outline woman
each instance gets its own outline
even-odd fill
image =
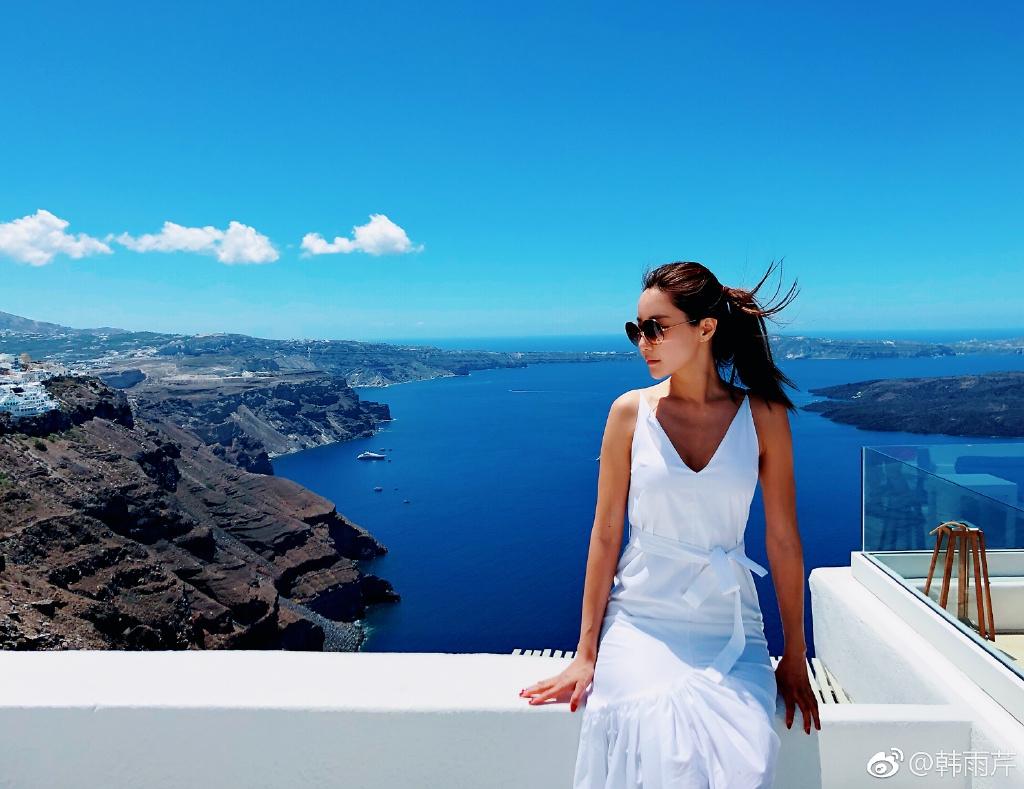
[[[773,727],[777,693],[785,699],[787,728],[799,705],[809,735],[811,718],[820,731],[816,700],[808,680],[803,622],[804,568],[796,519],[791,438],[787,409],[796,409],[780,385],[795,386],[772,361],[764,319],[790,302],[796,284],[778,306],[764,309],[754,297],[773,267],[751,292],[722,286],[713,273],[697,262],[675,262],[645,273],[636,322],[626,323],[627,334],[644,356],[652,376],[669,380],[620,395],[611,406],[601,448],[596,517],[591,536],[584,591],[581,633],[576,657],[563,672],[520,691],[530,704],[568,700],[572,710],[585,701],[573,787],[703,787],[741,789],[772,786],[780,740]],[[784,630],[785,647],[777,669],[773,672],[751,570],[764,576],[768,571],[745,555],[743,541],[752,495],[761,480],[767,528],[766,545]],[[630,542],[618,560],[623,516],[628,515]],[[732,385],[737,372],[747,390]],[[722,377],[727,366],[732,369],[728,384]]]

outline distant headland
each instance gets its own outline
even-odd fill
[[[809,393],[824,396],[830,399],[803,405],[803,410],[819,413],[832,420],[867,430],[986,437],[1024,438],[1024,370],[970,375],[870,380],[811,389]]]

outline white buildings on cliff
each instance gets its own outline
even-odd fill
[[[46,380],[64,372],[63,366],[57,365],[43,365],[37,362],[27,369],[23,367],[17,358],[10,354],[0,354],[0,412],[10,413],[14,419],[40,414],[58,408],[58,404],[41,383]]]
[[[58,408],[58,404],[49,394],[40,382],[19,384],[0,383],[0,412],[8,412],[15,418],[19,418],[43,413]]]

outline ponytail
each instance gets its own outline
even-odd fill
[[[798,389],[794,382],[779,369],[772,356],[765,320],[786,307],[799,292],[795,282],[780,302],[773,306],[762,306],[756,295],[774,268],[773,262],[754,288],[747,290],[722,285],[710,270],[697,262],[674,262],[659,267],[643,275],[643,290],[655,287],[667,293],[675,305],[692,319],[716,317],[717,325],[711,341],[711,352],[720,377],[724,379],[724,372],[731,369],[728,382],[731,387],[737,374],[746,387],[770,403],[774,401],[795,412],[796,407],[781,386]]]

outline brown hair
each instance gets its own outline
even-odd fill
[[[643,272],[642,289],[658,288],[670,297],[674,305],[696,321],[709,316],[717,319],[717,327],[711,341],[713,358],[720,377],[724,378],[724,370],[732,367],[728,383],[731,387],[737,373],[745,386],[769,402],[774,401],[795,412],[797,408],[782,389],[783,383],[793,389],[799,389],[774,363],[770,347],[764,318],[772,316],[790,303],[797,293],[795,281],[780,303],[774,306],[762,307],[755,295],[774,268],[774,261],[752,290],[723,286],[712,272],[699,262],[671,262]]]

